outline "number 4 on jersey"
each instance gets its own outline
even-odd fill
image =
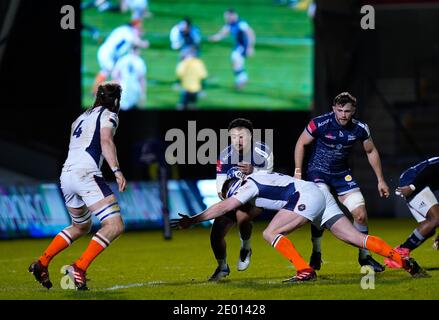
[[[79,138],[82,133],[82,129],[81,126],[84,120],[82,120],[78,125],[74,131],[72,135],[72,136],[76,136],[74,137]]]

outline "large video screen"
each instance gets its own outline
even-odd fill
[[[164,1],[156,0],[81,0],[82,22],[82,104],[85,109],[93,104],[97,85],[107,80],[115,80],[121,83],[124,90],[122,98],[122,110],[138,109],[147,110],[167,109],[172,110],[246,109],[251,110],[310,110],[313,94],[313,32],[312,28],[313,4],[312,0],[247,0],[243,1],[187,0]]]

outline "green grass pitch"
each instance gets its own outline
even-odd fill
[[[206,96],[200,99],[198,105],[198,109],[233,109],[237,108],[267,110],[309,110],[312,98],[312,60],[313,52],[312,23],[306,11],[294,10],[286,6],[275,5],[275,1],[257,0],[240,1],[190,0],[178,0],[170,1],[151,0],[150,9],[154,16],[150,19],[146,19],[144,25],[145,33],[144,37],[150,41],[150,48],[143,50],[142,55],[148,67],[147,79],[148,83],[147,102],[142,108],[149,109],[175,109],[180,93],[172,88],[176,80],[175,71],[179,53],[170,49],[169,34],[171,28],[185,16],[191,17],[194,24],[200,28],[203,36],[201,56],[206,65],[209,75],[207,81]],[[217,32],[224,25],[223,12],[230,7],[234,7],[244,20],[248,21],[255,31],[257,37],[255,55],[247,60],[246,66],[249,74],[250,80],[247,86],[239,92],[234,89],[234,81],[230,61],[230,56],[233,44],[230,37],[218,43],[209,43],[206,37]],[[96,55],[99,45],[87,32],[83,30],[82,65],[82,73],[83,107],[89,107],[92,103],[91,86],[99,69]],[[115,27],[129,21],[130,13],[125,14],[108,12],[100,13],[95,9],[87,9],[82,14],[83,23],[99,28],[103,40]]]
[[[325,232],[322,246],[324,263],[315,282],[296,284],[283,284],[282,280],[293,275],[295,271],[288,261],[262,239],[261,232],[267,223],[262,221],[255,224],[252,240],[253,256],[249,269],[243,272],[236,271],[236,263],[239,250],[239,239],[235,228],[227,235],[228,249],[228,259],[231,269],[231,275],[219,283],[210,283],[206,281],[217,265],[210,248],[208,228],[197,227],[190,230],[174,231],[172,240],[164,241],[161,231],[129,232],[125,233],[95,260],[88,272],[90,292],[82,292],[61,289],[60,282],[63,275],[59,272],[63,265],[69,264],[79,256],[88,244],[89,237],[79,240],[55,258],[50,266],[50,274],[54,287],[50,290],[41,287],[27,271],[27,267],[48,245],[51,239],[0,241],[0,248],[0,299],[136,299],[159,300],[231,300],[254,299],[258,300],[331,299],[439,299],[439,253],[433,250],[430,239],[414,252],[413,256],[430,274],[432,278],[414,279],[402,270],[389,270],[376,275],[375,289],[362,290],[360,284],[362,275],[357,260],[357,249],[335,239],[329,232]],[[414,220],[373,220],[369,221],[372,234],[380,236],[394,247],[407,237],[416,225]],[[309,258],[311,247],[309,225],[288,236],[305,258]],[[382,262],[382,257],[374,256]]]

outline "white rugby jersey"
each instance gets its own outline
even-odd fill
[[[112,54],[113,58],[116,60],[128,52],[134,42],[138,37],[136,34],[135,28],[127,25],[117,27],[117,28],[113,30],[99,49]]]
[[[122,110],[127,110],[137,104],[141,98],[142,88],[141,80],[145,75],[147,71],[147,67],[142,58],[134,54],[130,53],[119,59],[114,67],[112,75],[113,79],[115,79],[119,82],[123,89],[121,99],[120,106]]]
[[[238,199],[242,204],[249,202],[255,206],[264,208],[270,210],[280,210],[285,206],[292,195],[303,186],[312,183],[294,178],[290,176],[273,172],[269,173],[258,172],[247,176],[245,184],[240,187],[231,197]]]
[[[116,113],[114,113],[103,107],[96,107],[90,111],[86,111],[78,117],[72,125],[71,133],[68,156],[63,166],[63,170],[69,169],[100,169],[103,161],[103,158],[100,139],[101,137],[100,130],[105,127],[113,129],[113,137],[118,126],[118,117]]]

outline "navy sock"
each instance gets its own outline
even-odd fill
[[[413,232],[407,239],[400,247],[409,249],[411,251],[415,249],[425,242],[425,240],[434,235],[434,230],[429,234],[425,237],[421,235],[419,231],[416,228]]]

